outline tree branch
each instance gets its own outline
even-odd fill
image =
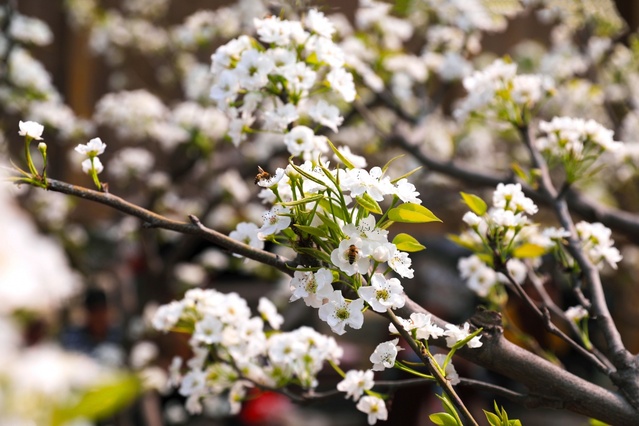
[[[522,126],[518,128],[521,137],[530,154],[533,165],[540,173],[540,189],[546,196],[552,200],[552,206],[562,227],[570,232],[568,239],[568,251],[578,265],[591,296],[591,312],[605,338],[607,345],[607,356],[618,371],[609,375],[635,408],[639,408],[639,384],[637,377],[639,369],[635,361],[624,345],[619,332],[615,325],[607,305],[600,276],[597,269],[582,250],[578,235],[565,198],[560,197],[552,181],[548,167],[541,154],[532,143],[528,126]]]
[[[617,425],[634,425],[639,414],[623,397],[584,380],[509,342],[498,331],[487,329],[482,335],[483,346],[475,349],[462,348],[456,353],[468,360],[527,386],[531,394],[543,395],[548,398],[540,401],[540,407],[553,400],[565,401],[565,409]],[[49,190],[70,195],[104,204],[124,213],[137,217],[154,227],[171,230],[201,237],[227,250],[272,266],[289,275],[294,274],[290,263],[271,253],[256,249],[231,239],[227,236],[205,227],[194,217],[191,224],[165,218],[157,214],[132,204],[114,195],[88,189],[49,179],[48,184]],[[397,315],[407,319],[414,312],[430,313],[407,297],[405,307],[396,310]],[[438,326],[445,328],[446,322],[431,314],[434,321]],[[445,348],[445,340],[439,339],[432,343]]]
[[[228,251],[273,267],[290,276],[294,274],[291,263],[279,256],[266,251],[257,249],[229,237],[221,233],[206,227],[193,215],[189,216],[191,223],[183,222],[167,218],[138,206],[114,195],[73,185],[48,178],[47,189],[52,191],[74,196],[109,206],[119,211],[138,218],[144,221],[146,227],[165,229],[200,237]]]
[[[427,169],[449,176],[474,186],[493,187],[500,183],[515,183],[514,174],[500,176],[493,174],[483,173],[455,163],[451,160],[447,161],[437,160],[427,155],[417,146],[410,143],[405,135],[396,129],[393,134],[385,135],[387,142],[395,145],[410,153]],[[564,196],[571,210],[588,221],[599,221],[614,230],[623,234],[635,243],[639,243],[639,215],[604,206],[588,200],[582,195],[569,188]],[[529,186],[522,184],[522,188],[525,194],[537,203],[552,206],[553,198],[539,193]]]

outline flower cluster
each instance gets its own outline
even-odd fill
[[[602,269],[606,263],[616,270],[617,264],[623,258],[618,249],[613,246],[614,242],[611,237],[611,230],[600,223],[590,223],[582,221],[575,225],[579,239],[580,239],[582,248],[590,261],[600,269]]]
[[[399,279],[386,277],[382,272],[393,271],[403,278],[413,278],[412,261],[407,250],[416,251],[424,248],[406,233],[389,242],[387,229],[389,218],[393,221],[424,222],[438,220],[429,210],[420,205],[419,192],[404,178],[393,182],[378,166],[368,170],[353,167],[329,169],[321,163],[315,167],[309,160],[299,167],[292,163],[285,169],[278,169],[274,176],[262,171],[255,180],[263,189],[259,197],[275,205],[263,215],[262,227],[242,222],[230,236],[260,249],[265,239],[287,244],[304,256],[315,259],[301,263],[303,270],[296,271],[290,285],[292,293],[291,302],[302,298],[308,306],[318,308],[320,318],[328,323],[334,332],[343,335],[346,326],[357,329],[362,327],[364,302],[378,313],[404,306],[403,288]],[[335,289],[332,284],[343,273],[344,281],[360,299],[346,300],[340,289]],[[391,208],[378,220],[374,215],[383,213],[378,203],[389,196],[393,197]]]
[[[612,131],[593,120],[565,117],[555,117],[550,122],[544,121],[540,122],[539,127],[541,134],[534,142],[536,147],[552,161],[564,166],[567,182],[573,182],[579,178],[585,176],[586,172],[601,155],[606,152],[619,155],[623,148],[623,144],[614,140]]]
[[[520,184],[505,184],[499,183],[493,194],[492,205],[490,209],[477,197],[464,193],[464,199],[472,210],[464,215],[463,221],[471,228],[454,239],[460,244],[474,251],[473,255],[459,260],[458,267],[462,278],[466,280],[468,287],[481,297],[487,297],[491,288],[499,282],[508,283],[509,279],[504,275],[495,271],[496,268],[505,267],[511,277],[521,284],[525,279],[527,268],[519,258],[535,258],[541,256],[554,243],[550,238],[539,233],[537,226],[530,222],[528,216],[536,213],[539,209],[530,198],[526,197]]]
[[[311,93],[329,88],[334,99],[352,103],[356,95],[353,77],[344,67],[344,52],[330,39],[335,31],[332,24],[322,13],[312,9],[307,14],[302,22],[283,20],[274,16],[254,20],[258,41],[245,35],[233,40],[217,49],[212,56],[212,71],[215,79],[209,95],[230,118],[228,135],[236,146],[241,143],[254,126],[260,125],[263,130],[278,133],[287,133],[285,141],[290,153],[295,156],[306,153],[312,158],[328,149],[325,138],[317,136],[311,128],[305,125],[313,122],[336,131],[343,119],[337,107],[322,99],[315,101],[311,99]]]
[[[498,59],[482,71],[477,71],[463,80],[464,87],[468,91],[468,95],[458,106],[454,113],[457,118],[462,120],[471,115],[492,115],[501,120],[520,125],[528,121],[527,114],[545,98],[551,95],[554,89],[554,84],[549,77],[541,75],[517,75],[517,65],[513,63],[508,63],[502,59]]]
[[[179,386],[179,393],[187,398],[186,408],[194,414],[202,410],[201,399],[208,395],[228,394],[233,413],[239,411],[239,403],[248,389],[255,384],[273,388],[283,388],[293,383],[309,390],[317,385],[316,375],[321,369],[325,361],[338,362],[343,352],[333,338],[322,335],[306,326],[290,332],[265,332],[264,323],[279,327],[281,319],[271,302],[264,298],[260,300],[259,309],[262,317],[253,316],[245,300],[235,293],[224,294],[213,290],[192,289],[187,292],[183,299],[159,307],[153,319],[153,324],[156,329],[164,331],[184,331],[191,334],[190,345],[194,355],[186,364],[183,372],[182,360],[175,360],[173,367],[173,383]]]

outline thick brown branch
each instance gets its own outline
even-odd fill
[[[546,406],[557,407],[557,401],[561,401],[565,409],[615,425],[635,425],[639,414],[622,396],[580,378],[510,342],[496,329],[482,333],[482,347],[473,349],[461,348],[457,354],[470,361],[522,384],[527,387],[530,397],[528,406]],[[396,310],[397,315],[407,319],[414,312],[430,313],[409,298],[404,307]],[[434,323],[443,328],[447,323],[433,315]],[[445,348],[445,341],[441,338],[432,343]],[[535,397],[542,394],[544,398]]]

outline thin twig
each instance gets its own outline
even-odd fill
[[[461,413],[464,418],[472,425],[478,426],[478,424],[468,409],[452,387],[450,383],[440,372],[438,366],[434,365],[432,358],[424,355],[424,354],[416,342],[404,328],[399,321],[396,315],[390,309],[386,312],[390,320],[395,326],[400,334],[406,341],[414,352],[428,369],[430,373],[434,376],[437,382],[447,395],[448,395],[455,406]]]
[[[48,178],[47,189],[53,191],[75,196],[109,206],[119,211],[143,220],[150,227],[170,230],[185,234],[194,235],[213,243],[231,252],[273,267],[290,276],[294,275],[293,265],[287,260],[275,254],[249,246],[203,225],[198,218],[193,215],[189,216],[191,223],[183,222],[170,219],[138,206],[112,194],[88,189]]]

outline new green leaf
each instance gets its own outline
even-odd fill
[[[483,199],[473,194],[461,192],[461,195],[465,204],[476,214],[479,216],[481,216],[487,212],[487,206]]]
[[[425,249],[426,247],[419,243],[415,238],[408,234],[404,233],[400,233],[395,236],[392,242],[396,245],[399,250],[407,252],[417,252]]]
[[[413,223],[442,222],[439,218],[428,209],[420,205],[412,203],[404,203],[388,211],[388,218],[394,222]]]

